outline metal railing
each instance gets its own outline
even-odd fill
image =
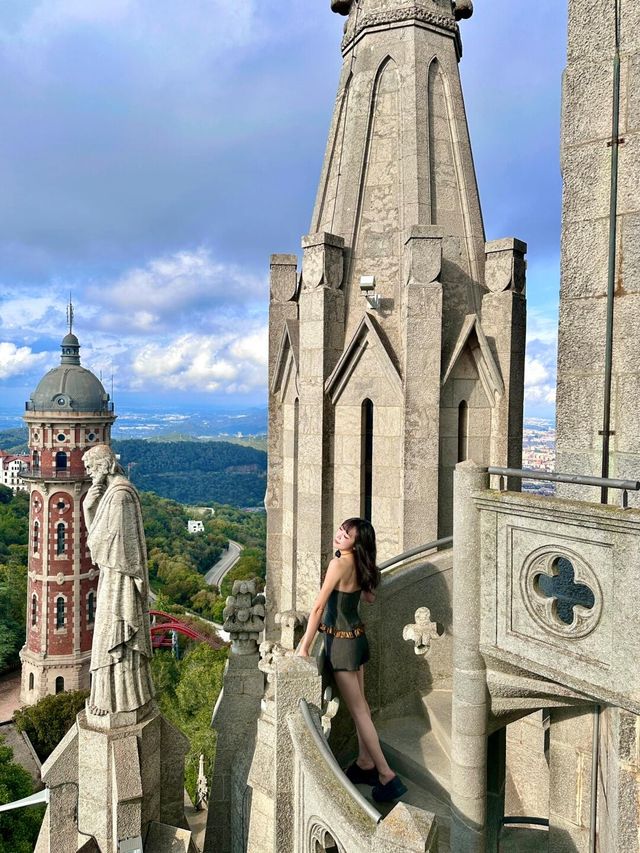
[[[299,701],[299,708],[305,723],[323,759],[331,771],[336,780],[345,790],[354,801],[378,824],[382,819],[382,815],[375,808],[350,781],[340,767],[331,750],[325,738],[321,736],[313,719],[307,702],[302,697]]]
[[[493,467],[488,467],[488,474],[500,477],[500,490],[504,492],[506,485],[505,478],[527,479],[590,486],[601,488],[622,490],[621,502],[624,509],[628,507],[628,491],[640,491],[640,481],[607,478],[541,471],[533,469],[520,469]]]
[[[385,572],[400,563],[406,560],[446,546],[451,546],[453,542],[453,536],[448,536],[416,547],[400,554],[380,564],[379,568],[381,572]]]
[[[113,413],[115,410],[115,405],[113,401],[106,402],[101,409],[87,412],[77,409],[73,403],[57,408],[52,405],[48,408],[37,406],[31,400],[25,402],[25,411],[30,412],[60,412],[67,415],[71,409],[72,414],[81,411],[83,415],[88,415],[99,416],[108,413]]]
[[[49,788],[47,787],[38,792],[14,802],[0,805],[0,812],[4,812],[16,809],[44,803],[48,804],[50,799],[49,794]]]
[[[61,469],[52,468],[48,469],[44,469],[39,466],[20,472],[19,477],[26,480],[33,479],[42,479],[67,480],[72,479],[76,480],[85,479],[90,479],[87,473],[82,473],[72,472],[69,468]]]

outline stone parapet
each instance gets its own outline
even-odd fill
[[[369,853],[374,850],[378,853],[435,853],[439,849],[436,816],[417,807],[398,802],[383,820],[381,815],[375,816],[375,809],[366,809],[358,790],[347,781],[337,778],[340,769],[327,760],[328,744],[325,751],[319,748],[318,739],[324,739],[317,709],[311,709],[313,731],[303,716],[299,707],[289,713],[287,723],[291,734],[293,771],[298,781],[292,815],[298,850],[337,850],[343,853]]]

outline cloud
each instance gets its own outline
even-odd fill
[[[179,336],[162,345],[153,343],[142,347],[132,355],[129,389],[155,387],[182,391],[217,392],[231,394],[243,394],[266,386],[267,340],[267,328],[263,327],[243,335],[237,331],[231,332],[225,337],[188,334]],[[120,383],[126,375],[119,371],[118,376]]]
[[[531,312],[528,319],[527,348],[525,359],[525,404],[528,416],[539,414],[549,415],[555,403],[556,387],[557,329],[555,318],[536,310]]]
[[[28,346],[17,347],[13,342],[2,341],[0,344],[0,380],[20,376],[28,373],[38,366],[41,366],[46,359],[46,353],[35,354]]]
[[[253,309],[265,313],[268,296],[267,279],[247,272],[236,265],[223,263],[215,259],[209,249],[201,248],[194,251],[181,251],[149,261],[146,265],[126,271],[113,281],[104,281],[87,287],[87,297],[98,307],[97,325],[103,330],[121,332],[158,333],[182,327],[201,328],[220,323],[221,314],[250,314]]]

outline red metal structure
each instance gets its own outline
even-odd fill
[[[215,649],[221,648],[227,644],[219,637],[209,637],[195,630],[192,626],[172,615],[159,610],[150,610],[152,643],[153,649],[166,648],[171,650],[173,643],[170,632],[175,631],[193,640],[206,643]]]

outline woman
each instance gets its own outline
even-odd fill
[[[307,628],[298,650],[299,656],[308,657],[310,648],[317,631],[324,633],[326,660],[334,675],[336,683],[356,726],[359,748],[357,760],[346,770],[347,777],[355,784],[372,784],[374,799],[379,802],[392,801],[404,794],[407,789],[388,764],[382,752],[364,692],[363,666],[369,659],[369,646],[358,611],[358,605],[361,597],[370,604],[375,600],[375,590],[380,581],[380,574],[376,564],[376,544],[374,527],[367,521],[359,518],[349,518],[339,527],[334,540],[336,552],[328,567],[324,582],[311,610]]]

